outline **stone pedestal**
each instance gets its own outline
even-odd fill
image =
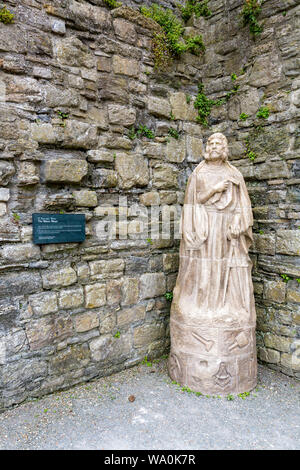
[[[199,328],[199,326],[187,325],[171,320],[170,328],[171,334],[171,351],[168,364],[169,376],[175,381],[195,391],[205,394],[212,394],[221,395],[236,394],[252,390],[256,385],[257,368],[256,353],[255,326],[242,328],[208,327]]]

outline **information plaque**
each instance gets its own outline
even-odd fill
[[[85,214],[58,214],[36,213],[32,214],[33,230],[33,243],[36,244],[64,243],[73,242],[81,242],[85,240]]]

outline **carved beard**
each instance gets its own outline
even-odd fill
[[[225,161],[225,153],[223,148],[222,151],[222,152],[215,156],[212,156],[212,152],[213,151],[209,150],[205,153],[205,160],[209,161],[213,161],[220,160]]]

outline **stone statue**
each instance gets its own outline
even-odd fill
[[[226,137],[220,133],[215,133],[209,137],[206,148],[205,159],[195,168],[188,181],[181,221],[182,237],[180,248],[180,265],[171,308],[170,330],[171,334],[171,351],[168,364],[169,374],[172,379],[194,390],[207,394],[217,394],[224,395],[249,391],[255,387],[257,371],[255,329],[256,317],[251,272],[252,264],[248,254],[248,249],[252,242],[252,230],[253,220],[250,200],[242,174],[228,162],[228,145]]]

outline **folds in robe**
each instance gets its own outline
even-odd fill
[[[250,201],[244,180],[241,174],[237,169],[227,162],[222,165],[212,167],[201,162],[191,175],[188,182],[181,221],[182,238],[180,246],[180,265],[173,300],[171,314],[173,319],[186,323],[202,325],[204,324],[236,326],[255,325],[255,311],[251,272],[252,264],[248,254],[248,249],[252,242],[252,228],[253,220]],[[209,189],[223,181],[229,181],[228,188],[224,192],[215,193],[203,203],[203,194],[209,194]],[[236,238],[231,237],[231,229],[233,225],[238,226],[241,234]]]

